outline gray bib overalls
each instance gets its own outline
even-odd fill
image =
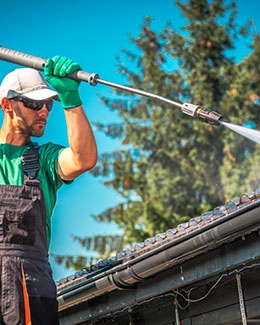
[[[24,324],[28,325],[33,324],[58,324],[57,316],[56,292],[56,287],[52,277],[52,272],[48,260],[48,253],[46,227],[46,208],[42,189],[40,187],[40,181],[37,177],[39,166],[38,151],[39,147],[30,150],[23,155],[22,160],[24,175],[24,182],[22,186],[6,185],[0,185],[0,294],[0,324]],[[40,315],[46,313],[48,314],[53,312],[39,305],[45,300],[50,302],[55,305],[54,312],[56,315]]]

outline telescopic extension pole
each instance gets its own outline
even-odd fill
[[[82,71],[76,71],[66,77],[77,80],[88,82],[90,85],[95,86],[99,83],[104,85],[122,90],[128,92],[158,100],[163,102],[180,108],[182,112],[203,122],[208,123],[214,125],[220,125],[219,121],[220,121],[223,116],[216,112],[207,108],[202,108],[197,105],[192,104],[188,103],[179,103],[175,101],[147,92],[108,81],[100,79],[98,73],[90,73]],[[39,57],[34,56],[20,52],[5,48],[0,46],[0,59],[9,62],[42,71],[45,65],[47,60]]]

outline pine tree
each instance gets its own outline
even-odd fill
[[[97,177],[102,177],[104,183],[122,195],[122,203],[108,209],[94,217],[101,222],[115,222],[124,232],[123,236],[101,236],[81,238],[73,237],[88,249],[94,249],[102,259],[134,242],[140,242],[213,208],[242,193],[257,188],[260,176],[257,170],[259,159],[259,151],[256,145],[222,127],[213,127],[185,116],[180,110],[163,103],[147,98],[129,95],[116,90],[117,98],[101,98],[104,104],[111,110],[117,112],[122,119],[122,123],[106,125],[98,123],[96,126],[110,137],[121,138],[124,149],[102,155],[99,165],[91,172]],[[231,56],[232,49],[239,45],[238,28],[235,23],[237,8],[234,2],[224,5],[222,0],[190,0],[186,3],[176,2],[183,16],[187,18],[188,24],[182,27],[181,34],[174,30],[170,22],[159,34],[150,28],[152,19],[147,16],[138,38],[130,37],[130,41],[136,45],[136,54],[125,50],[123,52],[127,59],[127,65],[117,58],[120,73],[126,77],[126,83],[130,86],[178,101],[188,102],[219,111],[233,123],[241,124],[246,121],[253,121],[258,129],[260,125],[259,107],[260,79],[260,38],[255,31],[250,55],[238,64]],[[85,266],[86,259],[81,265],[82,256],[74,260],[70,257],[58,257],[60,262],[67,260],[67,266],[73,266],[77,269]],[[239,33],[251,38],[249,31],[254,25],[250,22]]]

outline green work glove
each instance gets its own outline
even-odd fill
[[[73,80],[69,78],[66,78],[66,75],[71,73],[77,70],[82,70],[80,66],[76,63],[71,60],[60,56],[56,56],[48,59],[46,64],[44,68],[45,80],[50,83],[51,86],[56,90],[61,101],[62,105],[64,109],[76,107],[82,104],[79,94],[78,89],[80,81]]]

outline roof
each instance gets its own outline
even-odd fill
[[[226,283],[235,279],[239,273],[252,286],[246,286],[247,303],[253,304],[252,311],[258,310],[260,298],[255,282],[260,276],[260,189],[253,192],[244,194],[240,198],[229,201],[226,205],[217,207],[213,210],[191,219],[187,222],[147,240],[132,247],[94,265],[61,280],[57,284],[59,309],[59,317],[61,324],[87,324],[113,322],[120,324],[126,323],[134,317],[142,320],[147,319],[147,324],[155,324],[162,323],[161,315],[158,310],[165,310],[163,323],[176,322],[177,317],[167,317],[173,313],[165,307],[177,304],[182,310],[181,319],[188,319],[190,325],[191,317],[198,320],[193,324],[214,324],[216,310],[223,307],[225,311],[230,304],[237,300],[237,288],[232,286],[233,297],[229,297],[230,288],[226,287]],[[218,286],[218,299],[219,303],[216,307],[216,290],[210,299],[205,299],[216,286]],[[223,285],[229,298],[223,301]],[[184,309],[178,304],[179,299],[184,299]],[[197,302],[194,307],[187,308],[191,302]],[[192,296],[199,299],[188,299],[192,290]],[[256,316],[247,309],[251,318]],[[223,313],[229,315],[234,315],[233,308],[230,313]],[[202,304],[198,310],[198,300]],[[201,292],[208,292],[201,297]]]
[[[197,234],[195,233],[206,231],[209,226],[216,226],[223,220],[230,215],[238,212],[245,207],[249,206],[253,203],[260,204],[260,189],[258,189],[253,192],[243,194],[241,197],[229,201],[226,205],[218,206],[212,211],[204,213],[200,216],[191,219],[187,222],[180,224],[176,228],[170,229],[151,238],[146,239],[145,241],[134,245],[130,248],[119,252],[116,255],[104,260],[99,261],[98,263],[85,268],[85,269],[65,278],[60,279],[56,284],[57,285],[58,295],[60,295],[67,291],[65,289],[76,287],[84,281],[91,282],[96,277],[111,271],[119,266],[122,266],[130,261],[141,260],[143,258],[149,253],[158,251],[165,248],[167,244],[171,245],[190,236]]]

